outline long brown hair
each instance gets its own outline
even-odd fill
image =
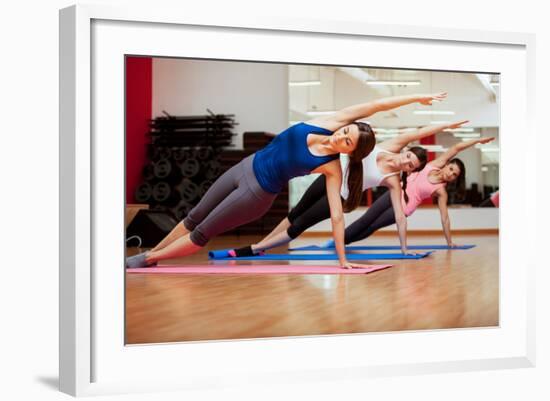
[[[461,159],[455,158],[451,160],[446,164],[454,164],[460,169],[460,173],[447,189],[450,192],[455,192],[459,200],[463,200],[466,194],[465,171],[465,166]]]
[[[369,155],[374,148],[376,141],[374,132],[369,124],[362,122],[354,122],[359,131],[358,143],[354,151],[349,154],[349,163],[347,173],[347,181],[349,192],[348,196],[343,205],[344,212],[349,212],[355,209],[360,203],[362,195],[362,189],[363,175],[362,160]]]
[[[412,171],[417,172],[423,169],[427,162],[427,151],[423,148],[418,146],[414,146],[408,150],[415,154],[420,162],[419,167]],[[405,203],[408,203],[409,199],[406,191],[407,185],[407,179],[408,175],[404,170],[401,176],[402,186],[402,190],[404,195]]]

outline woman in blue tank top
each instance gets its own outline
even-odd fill
[[[416,102],[427,104],[445,97],[445,94],[400,96],[387,98],[347,107],[331,115],[295,125],[282,132],[266,147],[246,158],[226,172],[212,185],[202,199],[178,225],[153,249],[126,259],[126,266],[131,268],[153,266],[159,261],[189,255],[201,250],[212,237],[259,218],[267,212],[275,198],[287,181],[294,177],[315,173],[325,174],[326,186],[336,250],[339,258],[339,266],[347,268],[362,267],[363,265],[347,261],[344,249],[344,227],[343,210],[351,210],[359,204],[362,191],[362,160],[373,150],[375,143],[374,133],[369,125],[355,120],[367,118],[373,114]],[[349,154],[348,179],[349,195],[342,206],[340,195],[342,173],[339,158],[340,153]]]

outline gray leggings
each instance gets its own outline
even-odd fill
[[[224,232],[257,219],[262,216],[268,211],[277,195],[267,192],[260,187],[253,170],[253,161],[254,155],[250,155],[234,166],[217,179],[199,202],[190,212],[183,221],[185,228],[191,232],[190,238],[193,243],[200,246],[205,246],[209,239]]]

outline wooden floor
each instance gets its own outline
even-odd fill
[[[475,248],[468,250],[438,251],[426,258],[418,260],[375,261],[365,262],[374,264],[393,263],[394,267],[365,275],[198,275],[176,274],[126,274],[126,344],[132,344],[313,335],[386,331],[497,326],[499,322],[499,256],[497,235],[462,235],[453,237],[457,244],[477,244]],[[209,242],[208,249],[217,249],[245,245],[255,241],[255,237],[220,237]],[[409,236],[409,245],[444,244],[443,236]],[[171,264],[210,264],[205,251],[184,259],[170,261]],[[368,245],[397,244],[394,236],[375,236],[368,241]],[[293,246],[320,243],[328,238],[306,238],[294,241]],[[295,264],[320,264],[335,265],[335,261],[296,261]],[[265,264],[289,264],[285,261],[269,262]],[[286,247],[273,252],[287,253]],[[131,249],[128,253],[135,253],[138,249]],[[239,264],[253,263],[245,260]]]

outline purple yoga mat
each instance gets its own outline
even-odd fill
[[[126,269],[127,273],[159,274],[163,273],[190,274],[365,274],[391,267],[393,266],[387,263],[383,265],[371,265],[367,268],[360,268],[348,269],[332,266],[311,266],[289,265],[260,265],[246,266],[248,265],[230,266],[195,265],[185,266],[169,266],[144,268]]]

